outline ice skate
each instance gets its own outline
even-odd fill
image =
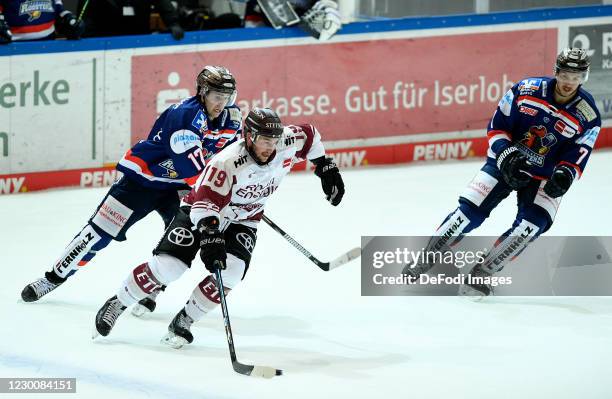
[[[168,327],[168,332],[162,339],[162,343],[166,344],[176,349],[178,349],[185,345],[193,342],[193,336],[190,330],[191,325],[193,324],[194,320],[186,314],[184,307],[174,318]]]
[[[64,283],[67,280],[57,276],[51,272],[46,272],[45,276],[29,284],[22,290],[21,294],[21,298],[26,302],[33,302],[38,300]]]
[[[95,329],[92,338],[95,338],[100,335],[103,336],[107,336],[112,329],[118,317],[125,311],[126,307],[118,300],[116,295],[107,300],[97,313],[95,321]]]

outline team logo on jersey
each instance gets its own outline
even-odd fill
[[[528,93],[533,93],[534,91],[538,90],[542,82],[542,79],[525,79],[520,82],[519,87],[518,87],[522,95],[523,94],[530,92]]]
[[[166,173],[163,174],[162,177],[174,178],[178,178],[178,174],[176,171],[174,167],[172,159],[168,159],[158,164],[158,165],[166,170]]]
[[[291,163],[292,159],[290,158],[283,160],[283,168],[290,167],[291,165]]]
[[[19,15],[22,16],[28,15],[28,22],[30,22],[40,18],[43,12],[47,12],[54,13],[52,2],[49,0],[30,0],[24,2],[20,4],[19,11]]]
[[[523,153],[528,156],[529,161],[540,166],[544,166],[544,160],[550,149],[557,141],[556,136],[552,133],[548,132],[545,126],[539,125],[541,126],[531,126],[529,130],[520,141],[522,145]]]
[[[207,120],[207,116],[200,110],[199,110],[192,122],[192,126],[196,128],[200,133],[204,134],[208,129]]]
[[[193,235],[191,231],[185,228],[181,227],[177,227],[170,231],[168,235],[168,240],[175,245],[187,247],[192,245],[195,240]]]

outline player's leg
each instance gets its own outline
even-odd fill
[[[113,240],[121,241],[125,240],[125,233],[131,226],[152,211],[155,207],[153,190],[144,188],[124,177],[111,187],[93,215],[85,226],[65,248],[50,270],[41,278],[26,286],[22,292],[22,299],[27,302],[32,302],[39,299],[62,284],[78,270],[94,258],[96,254],[107,246]]]
[[[458,201],[458,207],[447,216],[429,240],[425,248],[426,253],[435,252],[444,252],[449,250],[461,240],[463,236],[481,225],[495,207],[511,193],[512,189],[507,185],[496,167],[487,163],[474,177],[461,194]],[[425,273],[436,265],[432,262],[426,262],[422,264],[407,265],[402,272],[416,278],[421,274]]]
[[[475,266],[469,275],[483,278],[482,283],[472,278],[469,280],[477,282],[470,284],[463,284],[459,292],[464,295],[475,295],[486,296],[491,293],[491,288],[484,279],[500,271],[510,262],[518,257],[528,246],[532,242],[551,227],[557,212],[561,197],[557,198],[550,197],[543,191],[544,181],[534,180],[526,187],[517,191],[517,201],[518,211],[512,226],[497,239],[493,247],[485,257],[482,263]]]
[[[169,332],[161,341],[177,349],[188,343],[193,342],[193,336],[190,330],[192,324],[202,318],[220,304],[220,298],[215,279],[212,275],[208,276],[196,286],[186,304],[177,314],[168,327]],[[238,224],[230,224],[224,233],[226,244],[227,257],[226,268],[222,273],[224,284],[224,289],[226,294],[237,286],[245,276],[248,269],[251,257],[256,241],[256,229]]]
[[[109,334],[120,314],[129,306],[159,290],[162,286],[166,286],[180,277],[190,266],[199,249],[199,232],[193,231],[188,211],[179,210],[167,229],[154,251],[151,260],[134,268],[125,279],[114,296],[108,299],[98,312],[96,318],[96,329],[99,334],[105,336]]]
[[[156,211],[163,219],[165,228],[167,228],[178,211],[180,201],[179,200],[180,196],[177,192],[173,191],[168,193],[167,194],[168,198],[160,203]],[[137,317],[141,317],[154,311],[156,307],[156,298],[167,287],[163,286],[158,290],[156,290],[146,297],[140,300],[132,309],[132,314]]]

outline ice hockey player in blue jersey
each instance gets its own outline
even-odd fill
[[[79,39],[84,25],[76,19],[74,14],[64,8],[62,0],[0,0],[0,44],[6,44],[12,41],[54,39],[56,31],[70,39]]]
[[[523,251],[527,245],[551,227],[562,197],[574,182],[583,173],[601,127],[600,114],[592,96],[581,86],[588,78],[590,60],[585,49],[567,48],[558,55],[554,69],[554,77],[536,77],[524,79],[510,89],[500,101],[487,129],[489,146],[487,161],[460,196],[458,208],[448,215],[428,243],[427,250],[441,250],[448,249],[459,241],[463,235],[480,226],[494,208],[513,191],[517,192],[518,211],[512,227],[500,237],[481,263],[477,264],[470,272],[471,276],[485,278],[468,280],[485,281]],[[460,294],[466,295],[487,296],[492,292],[488,284],[467,284],[465,279],[460,288]],[[432,268],[434,264],[416,264],[405,267],[403,272],[414,278]]]
[[[53,266],[43,277],[26,286],[20,295],[25,302],[36,301],[62,284],[80,268],[86,265],[93,257],[113,240],[126,241],[126,232],[135,223],[154,211],[160,214],[167,227],[179,207],[180,195],[188,192],[203,169],[207,160],[214,154],[240,138],[242,118],[239,108],[233,104],[237,93],[235,78],[225,67],[207,66],[197,76],[196,95],[168,108],[155,122],[147,138],[134,145],[118,163],[117,168],[124,176],[112,186],[86,225],[67,246]]]

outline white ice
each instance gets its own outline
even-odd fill
[[[286,375],[268,380],[240,376],[232,370],[219,309],[194,326],[195,343],[178,351],[159,344],[168,324],[205,272],[199,262],[158,299],[158,310],[145,321],[124,313],[108,337],[91,341],[95,312],[115,291],[132,267],[146,260],[162,232],[161,219],[153,214],[133,227],[125,243],[114,243],[65,284],[35,304],[21,303],[20,290],[49,269],[58,254],[89,217],[107,189],[68,189],[0,197],[2,288],[0,292],[0,377],[77,377],[77,394],[51,397],[82,398],[318,398],[609,398],[612,351],[612,298],[494,298],[479,304],[459,298],[363,297],[360,293],[360,266],[358,260],[325,274],[268,227],[262,224],[251,267],[245,280],[228,298],[238,357],[241,362],[282,368]],[[360,244],[360,235],[427,235],[456,205],[457,196],[483,162],[471,161],[439,164],[347,170],[342,173],[348,190],[344,201],[336,209],[323,200],[318,179],[309,173],[291,174],[268,204],[267,215],[324,261]],[[612,235],[612,180],[610,176],[611,152],[595,152],[585,174],[564,199],[550,235]],[[497,235],[507,229],[515,216],[515,201],[509,198],[478,231],[483,234]],[[23,394],[19,398],[39,396]]]

